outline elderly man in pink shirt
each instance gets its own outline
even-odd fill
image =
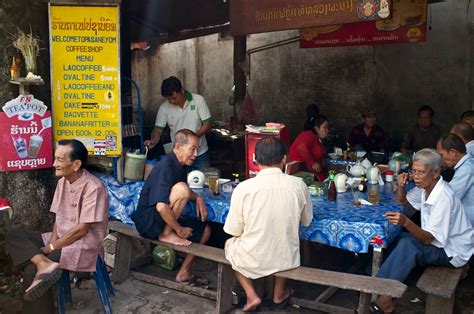
[[[44,301],[45,294],[60,278],[62,269],[81,272],[88,272],[95,271],[95,265],[98,255],[102,253],[102,241],[107,233],[108,211],[108,198],[106,189],[100,180],[84,169],[87,159],[87,149],[79,140],[60,140],[55,155],[54,167],[56,176],[61,177],[58,182],[50,211],[56,214],[56,217],[52,232],[44,234],[38,232],[13,230],[6,235],[6,248],[15,266],[26,266],[26,274],[36,267],[36,271],[33,281],[25,279],[25,284],[31,283],[25,292],[25,300],[24,309],[28,312],[25,307],[36,308],[35,313],[46,309],[37,305],[42,302],[51,303],[51,297]]]

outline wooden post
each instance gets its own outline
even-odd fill
[[[116,163],[116,171],[117,178],[116,178],[119,183],[123,183],[124,181],[124,170],[125,156],[123,152],[122,155],[118,157],[117,156]]]
[[[372,270],[371,274],[374,278],[375,277],[379,270],[382,262],[383,257],[383,253],[381,248],[374,248],[373,251],[372,266]]]
[[[233,105],[234,109],[234,121],[237,122],[237,115],[236,104],[244,100],[246,93],[246,75],[241,67],[240,63],[245,62],[246,58],[246,51],[247,47],[246,36],[238,36],[234,37],[233,61],[234,79],[235,90],[234,93],[234,101]]]
[[[131,258],[132,249],[133,243],[133,238],[129,236],[119,233],[117,233],[117,240],[115,258],[114,263],[114,267],[112,273],[112,280],[116,283],[121,283],[129,277]]]
[[[225,313],[229,312],[232,308],[232,287],[233,273],[232,269],[229,265],[225,265],[220,263],[218,265],[217,288],[217,294],[216,313]]]
[[[437,296],[428,293],[426,299],[425,314],[432,314],[453,313],[454,301],[455,295],[454,292],[451,298],[445,298]]]
[[[381,248],[378,248],[374,247],[373,250],[372,267],[371,276],[374,277],[375,277],[379,270],[383,259],[383,253]],[[376,300],[377,296],[376,294],[373,294],[371,298],[372,302]]]
[[[370,294],[362,293],[361,291],[359,298],[359,302],[357,310],[357,313],[361,314],[364,313],[369,313],[369,308],[370,304],[371,296]]]

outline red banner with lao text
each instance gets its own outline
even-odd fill
[[[42,101],[35,99],[33,95],[21,95],[18,97],[8,102],[2,107],[3,112],[0,112],[0,146],[2,151],[0,155],[0,171],[14,171],[29,170],[52,167],[53,160],[52,150],[51,114]]]
[[[427,0],[393,0],[392,19],[335,25],[301,29],[300,48],[310,48],[363,45],[388,44],[393,43],[413,43],[426,41],[427,7]]]

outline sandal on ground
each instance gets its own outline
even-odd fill
[[[62,270],[56,269],[50,273],[46,273],[37,275],[30,286],[25,292],[24,299],[28,301],[33,301],[38,299],[52,287],[58,282],[62,274]]]
[[[195,275],[192,275],[192,276],[189,280],[181,281],[176,280],[176,282],[181,284],[199,287],[206,288],[207,288],[209,284],[209,280],[206,278]]]
[[[394,310],[387,312],[383,311],[381,307],[375,302],[371,302],[370,309],[370,310],[372,313],[381,314],[390,313],[394,314],[395,312]]]
[[[290,300],[294,293],[294,291],[292,288],[288,288],[289,292],[289,296],[282,301],[283,302],[278,303],[274,303],[272,299],[272,306],[271,304],[272,309],[281,310],[282,310],[289,306],[290,304],[289,305]]]

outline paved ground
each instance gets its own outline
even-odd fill
[[[131,278],[119,285],[114,285],[116,296],[110,299],[114,313],[135,314],[144,313],[203,313],[212,312],[215,305],[214,301],[190,295],[139,281]],[[76,314],[91,313],[101,313],[101,305],[93,281],[86,281],[80,289],[73,288],[73,306],[66,309],[67,313]],[[456,301],[454,313],[474,313],[474,267],[472,267],[468,277],[461,281],[456,294]],[[416,276],[412,276],[408,282],[409,288],[402,299],[397,301],[397,313],[424,313],[424,294],[415,287]],[[21,302],[16,299],[8,298],[4,295],[0,295],[0,314],[21,313]],[[357,293],[340,291],[329,302],[333,304],[344,305],[354,305],[357,301]],[[299,284],[295,286],[297,296],[306,296],[317,290],[316,288]],[[318,312],[305,309],[292,307],[283,312],[316,313]],[[197,270],[210,270],[214,267],[202,263]],[[417,298],[422,302],[411,302]],[[263,312],[269,312],[264,307]]]

